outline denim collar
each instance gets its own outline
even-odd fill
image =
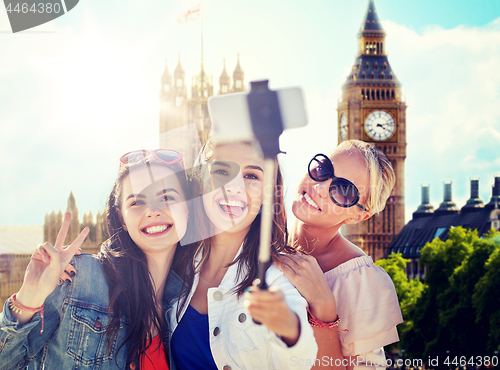
[[[184,282],[178,274],[170,268],[170,270],[166,280],[163,295],[163,302],[164,310],[168,309],[168,308],[172,307],[173,303],[179,298]]]

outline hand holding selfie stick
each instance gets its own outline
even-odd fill
[[[302,90],[297,87],[274,90],[268,89],[268,80],[251,82],[251,89],[249,93],[234,93],[209,98],[208,107],[212,121],[214,137],[221,142],[231,142],[255,139],[259,142],[265,159],[264,170],[265,174],[264,183],[264,193],[261,220],[259,263],[259,288],[266,289],[265,274],[271,263],[270,253],[275,185],[276,165],[277,155],[281,152],[279,145],[279,138],[284,129],[305,126],[307,121]]]

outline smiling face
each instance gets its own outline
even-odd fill
[[[188,210],[184,195],[184,190],[174,172],[166,166],[155,164],[135,168],[123,179],[121,195],[121,213],[124,229],[128,231],[131,238],[144,253],[162,252],[175,245],[186,233],[188,217]],[[151,176],[158,181],[152,182]]]
[[[369,217],[369,213],[363,211],[355,206],[346,208],[336,205],[330,197],[329,191],[330,185],[333,180],[331,178],[323,182],[316,182],[306,173],[299,185],[295,194],[292,209],[294,214],[297,218],[305,223],[321,227],[328,227],[345,223],[356,223]],[[358,188],[360,195],[359,203],[364,205],[368,196],[369,182],[369,174],[362,154],[358,149],[348,150],[342,144],[333,151],[327,156],[331,159],[334,169],[334,173],[336,177],[344,178],[350,181]]]
[[[215,179],[227,176],[231,179],[231,171],[234,171],[234,164],[239,165],[239,173],[233,179],[223,186],[202,196],[205,211],[214,229],[212,233],[214,235],[224,232],[233,233],[247,233],[260,210],[262,204],[264,169],[264,159],[258,155],[254,148],[250,144],[242,143],[218,145],[211,154],[209,160],[209,168],[211,177]]]

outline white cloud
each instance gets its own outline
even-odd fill
[[[403,85],[407,100],[407,133],[408,149],[406,165],[406,214],[408,220],[419,203],[420,183],[431,182],[431,200],[436,207],[442,198],[442,181],[450,179],[454,181],[454,200],[460,208],[469,197],[469,177],[477,176],[481,178],[481,195],[487,202],[491,196],[489,184],[493,182],[493,175],[500,170],[500,72],[500,18],[485,27],[467,27],[461,26],[447,30],[437,27],[427,28],[422,35],[392,22],[384,22],[388,43],[391,64]]]
[[[98,208],[103,209],[104,201],[116,174],[119,155],[142,146],[144,142],[158,137],[158,94],[161,71],[150,65],[144,56],[150,46],[159,44],[160,33],[144,41],[140,36],[130,37],[118,30],[107,29],[105,25],[93,23],[92,18],[87,18],[82,31],[75,32],[71,27],[58,28],[52,23],[35,28],[38,33],[2,34],[2,52],[0,56],[0,98],[2,102],[0,118],[0,155],[3,159],[0,180],[0,192],[9,196],[0,202],[1,224],[19,224],[21,219],[26,224],[42,224],[45,211],[65,209],[70,189],[74,192],[82,214],[92,208],[95,215]],[[0,11],[0,30],[11,29],[4,13]]]

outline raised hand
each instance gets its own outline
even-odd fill
[[[290,280],[304,298],[308,301],[312,314],[318,319],[325,322],[330,322],[335,320],[337,316],[335,299],[331,290],[317,261],[313,256],[298,254],[293,255],[285,254],[281,254],[277,265]]]
[[[245,295],[245,299],[244,304],[252,318],[256,321],[264,325],[270,330],[279,335],[288,346],[294,345],[298,340],[300,333],[300,329],[299,320],[296,314],[290,310],[285,300],[284,294],[277,287],[272,286],[267,290],[262,290],[253,285]]]
[[[65,249],[63,245],[65,239],[70,225],[71,217],[71,213],[66,213],[64,218],[54,246],[47,242],[38,246],[32,256],[26,271],[23,285],[17,295],[17,301],[24,306],[35,308],[41,306],[47,297],[55,288],[64,269],[78,250],[89,233],[89,229],[87,226],[74,241]]]
[[[69,263],[65,268],[60,277],[58,281],[58,285],[61,285],[66,281],[72,282],[72,278],[76,275],[76,269]],[[81,248],[80,248],[76,251],[75,255],[79,255],[82,253]],[[66,249],[70,246],[65,246],[62,248]]]

